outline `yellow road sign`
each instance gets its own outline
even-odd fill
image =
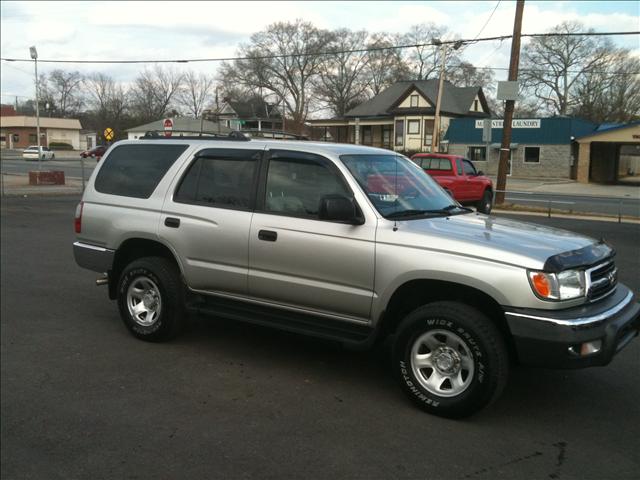
[[[113,129],[109,127],[104,130],[104,136],[105,140],[110,141],[114,139],[115,133]]]

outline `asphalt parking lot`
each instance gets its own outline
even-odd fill
[[[330,344],[280,332],[213,319],[198,318],[189,332],[171,343],[151,344],[135,340],[125,329],[104,287],[94,287],[95,274],[75,266],[71,248],[76,197],[3,198],[1,213],[1,474],[3,479],[140,478],[362,478],[371,479],[492,478],[611,479],[639,478],[640,468],[640,339],[636,339],[607,367],[573,371],[515,368],[503,397],[490,408],[465,421],[452,421],[430,416],[414,408],[394,382],[384,351],[361,353],[346,351]],[[620,280],[640,292],[640,225],[524,216],[525,220],[564,228],[606,239],[617,248]]]

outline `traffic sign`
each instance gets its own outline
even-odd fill
[[[105,129],[103,133],[106,141],[110,141],[114,139],[115,134],[114,130],[110,127],[109,127]]]
[[[165,118],[163,122],[165,136],[169,138],[172,134],[173,126],[173,120],[169,118]]]

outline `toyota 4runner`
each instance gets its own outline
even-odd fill
[[[426,411],[446,417],[464,417],[487,405],[502,392],[511,363],[562,368],[605,365],[638,334],[640,307],[631,291],[618,281],[613,249],[606,243],[564,231],[479,214],[459,205],[415,163],[391,151],[355,145],[251,139],[237,133],[225,138],[153,137],[115,143],[96,168],[76,212],[74,254],[78,265],[105,274],[96,283],[108,285],[109,298],[116,300],[123,322],[135,337],[153,342],[172,338],[183,329],[189,312],[212,314],[332,340],[357,348],[368,348],[384,338],[391,341],[394,371],[407,395]]]

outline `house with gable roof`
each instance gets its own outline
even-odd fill
[[[438,79],[418,81],[403,81],[395,83],[374,97],[347,112],[342,118],[322,119],[309,121],[314,133],[314,137],[329,141],[367,145],[405,152],[430,152],[434,132],[434,120],[438,89]],[[440,139],[443,139],[452,119],[464,117],[481,118],[489,117],[491,113],[481,87],[457,87],[445,80],[443,87],[440,112]],[[441,144],[441,150],[446,148],[446,142]]]

